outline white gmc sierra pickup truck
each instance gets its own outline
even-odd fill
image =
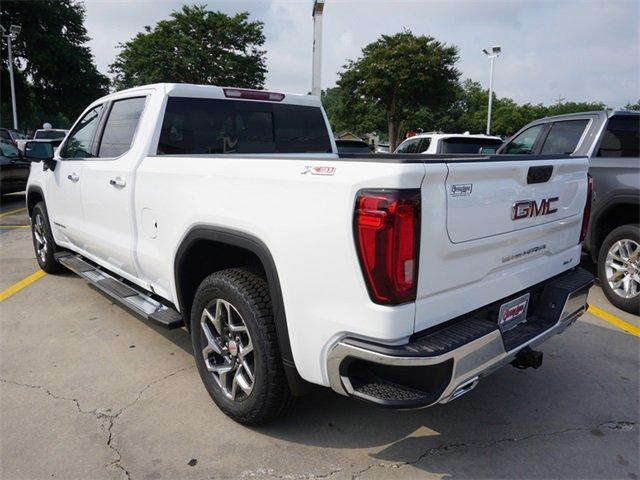
[[[26,151],[33,161],[26,195],[38,264],[52,274],[64,265],[138,315],[170,328],[185,327],[191,333],[196,364],[206,389],[219,407],[238,422],[259,423],[273,418],[312,384],[328,386],[338,393],[383,406],[409,408],[445,403],[471,390],[481,378],[509,362],[520,368],[539,367],[543,355],[532,348],[564,329],[585,311],[592,275],[578,268],[581,241],[587,225],[589,188],[586,158],[563,156],[339,155],[321,104],[316,97],[210,86],[156,84],[114,93],[91,103],[55,152],[30,144]]]

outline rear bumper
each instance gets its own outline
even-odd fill
[[[447,323],[443,326],[413,336],[411,342],[402,346],[386,346],[347,337],[336,342],[328,352],[327,369],[331,388],[338,393],[387,407],[404,408],[417,408],[450,401],[473,389],[481,378],[510,363],[523,348],[537,346],[553,335],[562,332],[586,311],[588,290],[593,284],[594,276],[583,269],[576,268],[525,291],[531,293],[532,300],[527,321],[503,334],[497,326],[496,306],[522,294],[521,292]]]

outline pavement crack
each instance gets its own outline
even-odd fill
[[[65,397],[57,395],[52,392],[46,387],[40,385],[28,384],[0,378],[0,383],[8,384],[42,391],[46,393],[49,396],[57,400],[70,401],[74,403],[79,413],[84,414],[92,414],[92,411],[86,411],[82,409],[78,400],[74,398],[70,397]]]
[[[194,368],[193,364],[174,371],[147,384],[141,389],[138,392],[133,400],[121,408],[113,412],[109,409],[105,409],[97,408],[93,410],[83,410],[78,399],[71,397],[66,397],[55,394],[47,387],[39,385],[18,382],[11,380],[0,378],[0,383],[8,384],[41,391],[54,399],[73,402],[79,413],[83,415],[93,415],[100,423],[100,427],[105,433],[107,437],[106,446],[113,451],[115,458],[108,466],[112,468],[119,469],[127,480],[131,480],[131,474],[122,464],[122,455],[118,448],[114,445],[114,434],[113,429],[118,418],[128,409],[134,405],[141,399],[145,392],[153,386],[170,378],[186,370]]]
[[[573,427],[555,431],[534,433],[520,437],[512,437],[504,438],[491,442],[482,444],[461,442],[441,445],[430,448],[412,460],[400,462],[388,463],[383,462],[369,465],[362,469],[351,474],[352,480],[356,479],[372,469],[377,468],[383,468],[398,469],[409,465],[413,465],[418,463],[427,457],[451,452],[458,449],[462,448],[483,449],[490,448],[503,443],[509,443],[525,441],[535,438],[556,436],[576,432],[589,432],[595,430],[605,429],[613,431],[622,431],[627,432],[632,430],[638,426],[638,422],[622,421],[607,421],[595,425],[584,427]]]

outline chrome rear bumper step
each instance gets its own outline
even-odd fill
[[[168,329],[174,329],[184,326],[184,320],[179,312],[153,299],[151,295],[136,289],[119,279],[113,274],[84,260],[80,255],[67,252],[62,252],[54,254],[57,261],[78,275],[119,304],[141,316]]]
[[[417,408],[451,401],[473,390],[480,380],[496,370],[515,361],[517,366],[540,367],[542,355],[531,350],[552,336],[563,331],[587,310],[587,294],[595,279],[592,274],[580,268],[576,268],[529,289],[533,302],[529,305],[531,313],[525,322],[510,330],[502,333],[497,323],[498,309],[500,305],[517,297],[520,292],[459,318],[439,329],[422,332],[405,345],[386,345],[347,336],[338,340],[330,347],[327,357],[327,372],[330,386],[335,392],[384,407],[397,408]],[[522,356],[532,356],[524,361]]]

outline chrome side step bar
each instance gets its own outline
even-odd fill
[[[57,261],[84,279],[118,303],[146,319],[154,322],[168,329],[174,329],[184,326],[184,320],[179,312],[155,300],[150,296],[126,284],[107,271],[91,264],[86,261],[79,255],[68,252],[59,252],[54,255]]]

